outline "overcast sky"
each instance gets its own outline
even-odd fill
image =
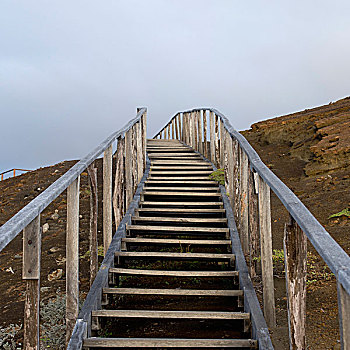
[[[19,1],[0,0],[0,95],[1,141],[0,172],[12,167],[32,169],[64,160],[81,158],[111,133],[121,127],[134,116],[137,106],[148,106],[148,136],[153,136],[176,111],[202,106],[215,107],[226,115],[237,130],[247,129],[253,122],[337,100],[350,94],[350,0],[325,1],[319,0],[309,1],[163,0],[120,1],[32,0]]]

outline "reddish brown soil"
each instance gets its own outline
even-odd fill
[[[349,254],[350,250],[349,232],[350,224],[350,219],[345,216],[333,219],[327,219],[330,215],[337,213],[350,206],[350,196],[349,192],[350,182],[350,97],[329,105],[253,124],[250,130],[242,132],[259,154],[262,159],[279,178],[288,185],[345,251]],[[309,243],[307,305],[307,337],[308,349],[331,349],[339,347],[337,296],[335,278],[317,255],[315,251]],[[278,327],[273,333],[273,339],[277,349],[288,349],[288,331],[285,292],[285,284],[282,263],[277,265],[275,282],[277,302]],[[284,224],[288,218],[286,211],[278,199],[272,194],[273,249],[281,249],[282,245]]]

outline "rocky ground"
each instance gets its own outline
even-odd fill
[[[345,251],[349,254],[350,250],[349,230],[350,226],[350,212],[344,209],[350,208],[350,97],[324,106],[289,115],[263,121],[252,125],[250,130],[242,132],[272,171],[287,184]],[[307,317],[307,337],[308,349],[339,349],[339,343],[337,297],[335,278],[309,243],[308,262]],[[282,252],[283,228],[288,217],[283,206],[276,197],[272,196],[273,245],[276,250],[274,255],[278,326],[273,335],[274,342],[277,349],[287,349],[288,333],[286,318],[285,282],[283,276],[283,256]],[[329,217],[340,212],[339,216]]]
[[[252,125],[252,129],[242,132],[272,171],[284,181],[304,203],[340,245],[349,253],[350,249],[349,231],[350,220],[345,209],[350,207],[350,97],[328,105],[281,117],[267,120]],[[60,339],[56,336],[63,331],[65,276],[65,238],[66,196],[64,192],[42,213],[41,224],[48,224],[48,229],[43,235],[41,287],[42,297],[42,348],[59,349]],[[307,335],[308,349],[339,349],[337,298],[335,278],[309,244],[308,267],[307,321]],[[22,239],[20,234],[0,255],[0,309],[0,339],[8,339],[0,347],[6,349],[21,348],[23,310],[25,290],[25,284],[21,281],[22,247]],[[70,168],[76,161],[66,161],[50,167],[43,168],[0,182],[0,226],[4,223]],[[276,349],[288,349],[288,335],[282,245],[284,223],[287,221],[287,213],[277,198],[272,195],[275,280],[278,328],[271,331]],[[87,173],[81,175],[80,209],[82,216],[80,220],[80,287],[82,300],[89,288],[88,256],[89,202],[90,194]],[[101,162],[97,161],[100,185],[102,171]],[[261,293],[260,280],[255,281],[259,293]],[[344,215],[328,218],[332,215],[343,211]],[[101,222],[98,229],[101,233]],[[99,188],[99,198],[102,192]]]

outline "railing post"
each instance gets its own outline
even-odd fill
[[[194,132],[194,148],[197,152],[199,147],[198,138],[198,123],[197,118],[198,120],[198,115],[197,111],[196,111],[192,113],[193,122]]]
[[[196,144],[195,127],[195,117],[194,112],[191,112],[189,116],[190,118],[190,129],[191,147],[194,149],[196,149]]]
[[[217,115],[215,113],[215,165],[218,167],[220,167],[220,157],[219,140],[219,119]]]
[[[172,138],[170,136],[170,124],[168,124],[167,127],[167,139],[168,139]]]
[[[269,187],[259,175],[259,187],[258,191],[259,207],[259,217],[260,237],[262,278],[263,288],[263,300],[264,314],[267,324],[270,328],[274,328],[276,324],[275,306],[274,293],[273,267],[272,256],[272,242],[271,219],[270,191]]]
[[[231,163],[233,167],[233,176],[232,193],[233,191],[232,205],[238,230],[239,232],[240,230],[240,224],[241,220],[240,215],[240,180],[239,161],[239,157],[240,147],[237,140],[232,140],[232,163]]]
[[[180,116],[180,114],[177,114],[175,117],[175,122],[176,138],[178,140],[180,140],[179,131],[178,125],[178,121]]]
[[[215,139],[214,120],[214,114],[211,110],[209,114],[210,124],[210,159],[212,162],[212,163],[216,164],[215,157]]]
[[[206,158],[208,158],[208,153],[207,136],[207,115],[206,110],[203,110],[203,143],[204,141],[203,148],[203,153]]]
[[[259,176],[251,170],[248,177],[248,213],[249,233],[250,237],[249,242],[250,246],[249,248],[250,258],[250,262],[249,266],[250,270],[250,275],[252,278],[256,276],[257,270],[257,262],[259,247],[258,207],[258,190],[256,185],[255,176]]]
[[[307,239],[304,233],[299,227],[293,218],[290,215],[290,224],[285,224],[284,235],[284,249],[285,263],[286,285],[288,311],[289,331],[289,341],[291,350],[302,350],[306,349],[306,339],[305,335],[306,317],[306,285],[307,251]]]
[[[113,198],[113,204],[115,219],[116,231],[124,214],[125,189],[124,166],[125,139],[120,137],[118,139],[116,155],[116,165],[115,182]]]
[[[90,196],[90,225],[89,240],[90,262],[90,286],[91,286],[96,276],[98,269],[98,246],[97,235],[98,213],[98,199],[97,176],[97,169],[93,162],[87,169],[89,174]]]
[[[203,136],[202,123],[201,110],[197,111],[197,118],[198,128],[197,126],[198,132],[198,150],[202,155],[203,153]]]
[[[349,279],[350,275],[347,270],[347,274],[341,271],[338,276],[337,288],[338,296],[338,310],[339,316],[340,330],[341,346],[342,350],[346,350],[350,349],[350,296],[345,289],[342,284],[338,277],[346,276],[347,283],[349,284]]]
[[[113,153],[112,146],[111,144],[104,152],[103,163],[103,237],[104,255],[106,255],[109,246],[112,240],[112,157]]]
[[[182,140],[183,142],[183,131],[182,127],[183,123],[181,119],[181,113],[179,113],[178,116],[179,132],[179,140]],[[182,117],[183,119],[183,116]]]
[[[137,173],[138,177],[137,180],[137,184],[140,182],[143,176],[143,151],[142,132],[141,121],[140,121],[135,124],[136,129],[137,141],[136,139],[137,157]]]
[[[126,211],[132,199],[133,187],[133,179],[132,158],[132,131],[130,128],[125,134],[125,177],[126,199],[126,207],[125,209]]]
[[[224,145],[226,136],[225,135],[225,129],[223,121],[220,118],[220,168],[224,168],[225,161],[224,160]]]
[[[79,198],[80,176],[67,188],[67,220],[66,243],[66,346],[68,343],[78,315],[79,295]]]
[[[175,116],[172,120],[172,139],[175,139],[175,118],[176,118]]]
[[[23,272],[22,277],[26,282],[26,293],[24,315],[24,336],[23,349],[28,350],[38,350],[40,347],[40,339],[39,341],[40,331],[39,317],[40,311],[40,269],[41,245],[40,214],[23,230]]]
[[[225,169],[225,173],[227,173],[228,185],[228,195],[230,202],[232,208],[234,208],[234,198],[235,200],[234,193],[234,169],[233,164],[234,166],[233,149],[233,143],[231,135],[226,131],[225,150],[226,148],[227,156],[227,169]]]
[[[240,215],[241,221],[240,230],[240,234],[242,245],[243,250],[246,255],[249,251],[249,241],[248,218],[248,170],[249,172],[248,165],[248,158],[246,154],[242,148],[240,148]]]

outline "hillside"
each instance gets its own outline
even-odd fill
[[[328,217],[350,207],[350,97],[331,104],[280,117],[270,119],[253,124],[250,130],[241,132],[248,140],[271,170],[286,183],[348,254],[350,253],[350,243],[349,238],[350,218],[345,215],[332,218]],[[311,349],[330,349],[337,348],[339,336],[338,330],[337,297],[335,278],[326,267],[309,244],[307,309],[308,325],[307,339]],[[287,315],[284,294],[284,280],[281,273],[275,280],[277,299],[280,294],[277,304],[279,326],[285,329],[285,333],[273,334],[274,341],[278,348],[286,348],[287,325],[286,320]],[[277,198],[272,195],[273,220],[273,241],[275,249],[281,249],[282,245],[284,224],[287,220],[286,212]]]

